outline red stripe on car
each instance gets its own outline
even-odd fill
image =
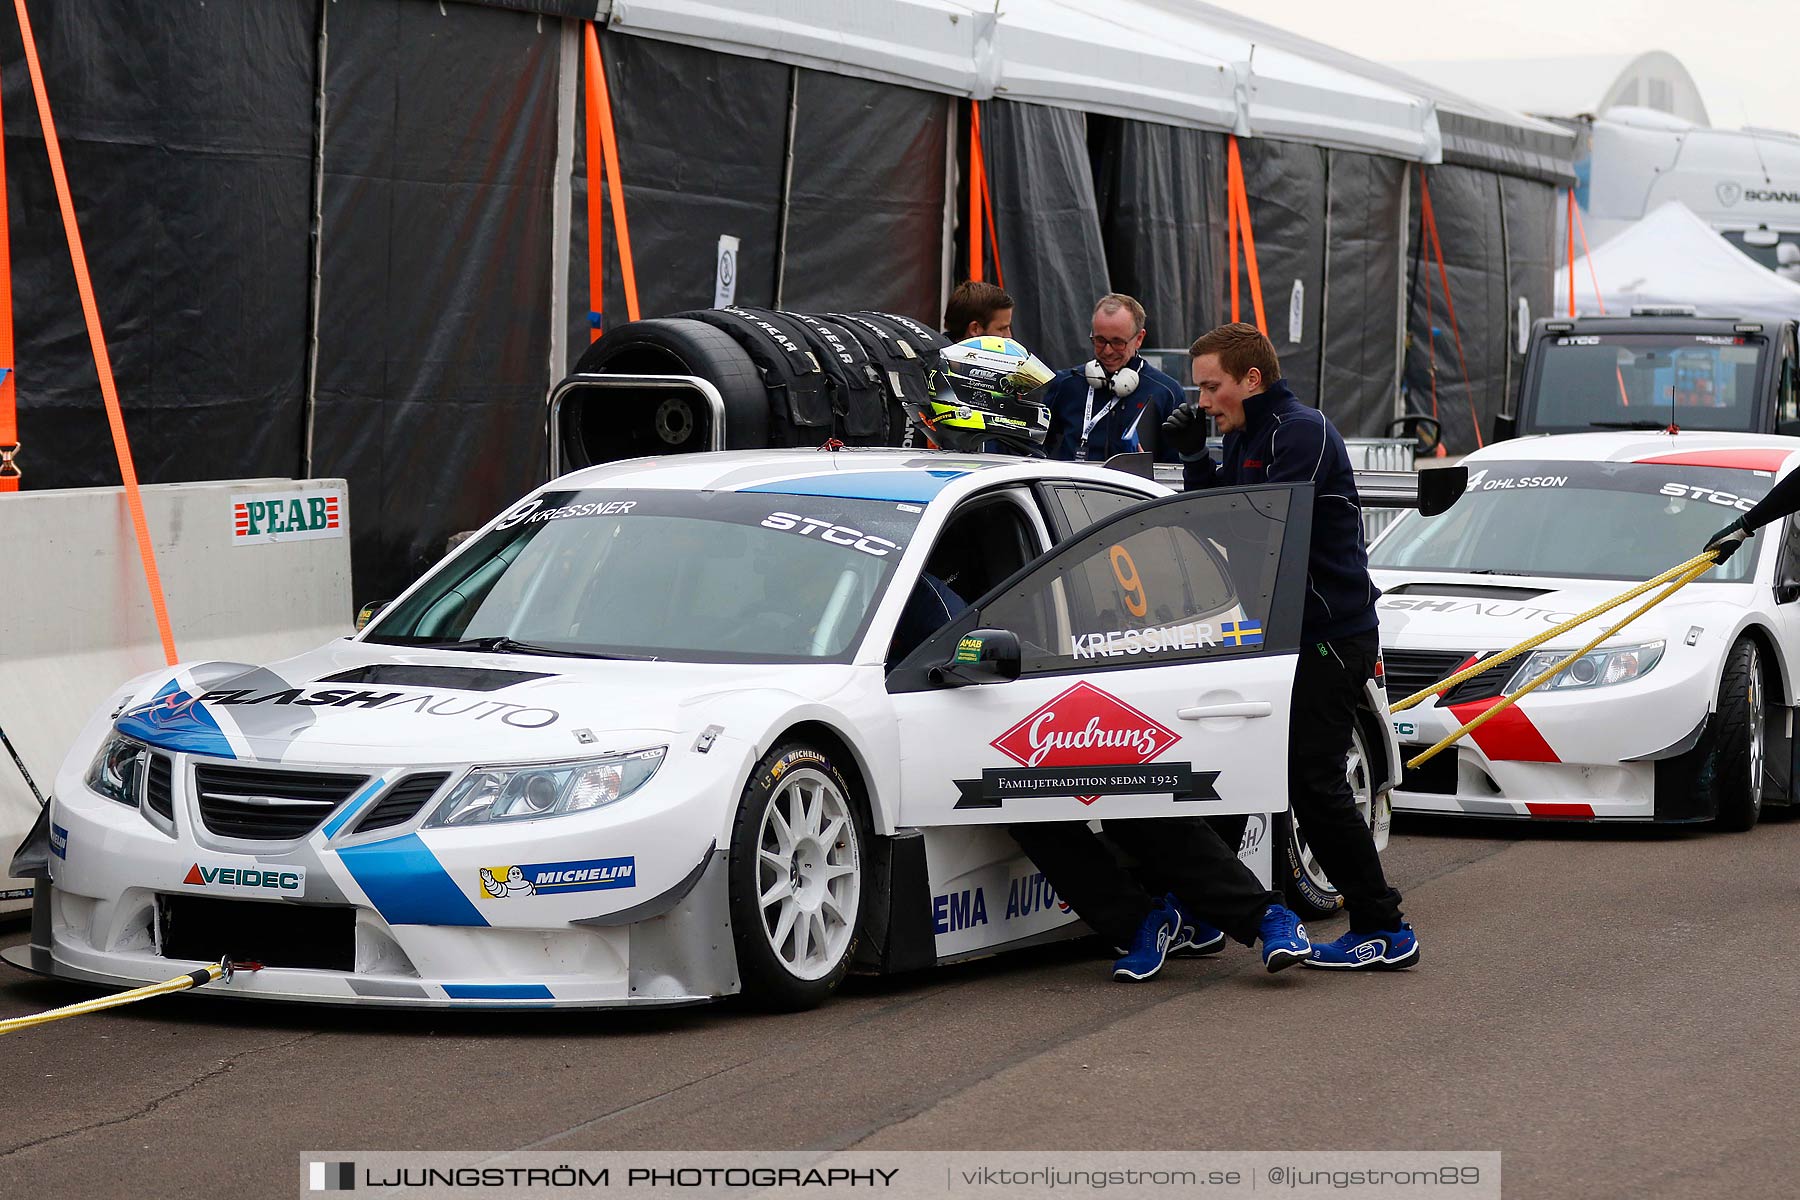
[[[1541,803],[1525,802],[1530,815],[1536,817],[1574,819],[1593,819],[1595,815],[1591,805],[1576,803]]]
[[[1476,728],[1470,735],[1488,759],[1498,761],[1560,762],[1560,759],[1529,718],[1516,704]],[[1449,706],[1459,723],[1466,723],[1501,702],[1499,697]]]
[[[1784,449],[1744,448],[1736,449],[1693,450],[1634,460],[1640,465],[1655,465],[1716,467],[1776,473],[1793,451]]]

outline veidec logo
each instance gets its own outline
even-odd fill
[[[1047,701],[989,744],[1026,768],[1138,764],[1152,762],[1179,741],[1179,736],[1136,708],[1083,680]],[[1098,796],[1080,796],[1082,803],[1092,803]]]
[[[343,536],[343,496],[340,490],[313,490],[309,491],[233,497],[233,544],[238,545],[338,537]]]
[[[181,881],[184,886],[197,887],[243,895],[264,895],[268,894],[305,896],[305,868],[292,865],[273,866],[264,868],[205,865],[194,862]]]

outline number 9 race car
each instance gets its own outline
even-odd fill
[[[1285,745],[1309,536],[1305,490],[1277,486],[1187,494],[1099,465],[904,451],[701,453],[596,466],[552,481],[494,519],[353,636],[268,666],[202,661],[127,683],[88,723],[56,776],[53,801],[13,865],[38,881],[30,945],[10,957],[39,973],[118,986],[158,981],[225,954],[266,964],[231,983],[228,994],[341,1004],[589,1007],[691,1003],[743,991],[769,1007],[814,1005],[851,969],[899,971],[1084,931],[1003,829],[1014,822],[1285,812]],[[1367,808],[1379,806],[1391,775],[1385,701],[1375,688],[1357,764]]]
[[[1794,804],[1792,727],[1800,649],[1800,525],[1791,519],[1770,526],[1722,566],[1704,574],[1472,734],[1406,776],[1392,796],[1395,810],[1502,818],[1699,822],[1742,831],[1756,824],[1764,803]],[[1372,575],[1385,593],[1378,605],[1389,690],[1400,699],[1565,620],[1697,554],[1709,537],[1767,493],[1778,476],[1793,468],[1800,441],[1764,435],[1621,432],[1543,436],[1504,442],[1467,456],[1467,492],[1449,514],[1429,521],[1405,513],[1370,548]],[[1393,718],[1408,759],[1517,689],[1637,607],[1636,600],[1508,663],[1497,666]]]

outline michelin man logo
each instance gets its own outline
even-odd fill
[[[508,868],[481,868],[479,872],[483,896],[491,898],[503,898],[534,895],[536,890],[534,882],[526,879],[519,865]],[[503,873],[503,878],[496,874],[497,871]]]

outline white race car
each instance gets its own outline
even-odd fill
[[[1392,797],[1395,810],[1505,818],[1715,822],[1722,828],[1749,829],[1766,803],[1793,804],[1793,721],[1800,647],[1800,525],[1784,520],[1765,529],[1723,566],[1703,575],[1514,705],[1418,769],[1408,769]],[[1395,702],[1697,555],[1709,536],[1760,499],[1795,462],[1800,440],[1773,436],[1699,433],[1610,432],[1525,438],[1501,443],[1467,456],[1468,490],[1449,512],[1431,519],[1407,512],[1371,547],[1389,692]],[[1392,718],[1409,759],[1556,663],[1643,602],[1636,600]]]
[[[161,980],[225,954],[266,964],[229,984],[228,994],[346,1004],[588,1007],[688,1003],[743,991],[778,1008],[816,1004],[851,967],[900,971],[1082,931],[1004,830],[1007,823],[1259,812],[1284,821],[1288,699],[1302,605],[1307,521],[1287,519],[1297,493],[1281,486],[1185,495],[1102,466],[897,451],[751,451],[611,463],[554,480],[496,518],[355,635],[276,664],[194,663],[132,681],[92,718],[56,776],[53,803],[14,865],[38,880],[30,951],[12,959],[45,974],[114,985]],[[1390,771],[1385,702],[1377,689],[1354,767],[1368,809],[1380,806]]]

